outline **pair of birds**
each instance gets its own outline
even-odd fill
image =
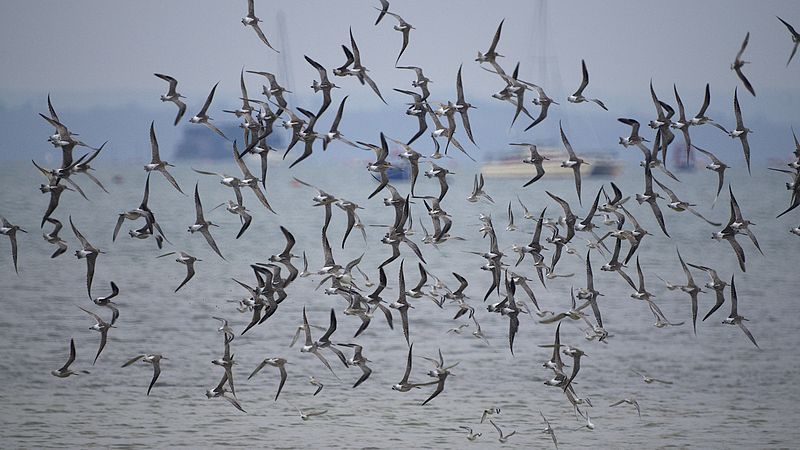
[[[123,368],[131,365],[140,360],[145,363],[152,365],[154,371],[153,376],[147,390],[147,395],[149,395],[161,372],[160,365],[161,360],[169,359],[159,354],[141,354],[134,357],[129,360],[122,365]],[[98,315],[79,306],[79,308],[94,318],[96,322],[90,329],[97,331],[101,334],[100,346],[94,360],[93,365],[95,364],[106,344],[108,330],[113,327],[113,323],[106,322]],[[76,358],[76,351],[74,339],[70,339],[70,351],[68,359],[62,367],[56,370],[51,371],[51,375],[61,378],[65,378],[74,375],[90,373],[84,370],[74,370],[70,368]]]
[[[163,102],[171,102],[178,107],[178,111],[174,121],[175,126],[179,123],[185,113],[187,108],[186,104],[182,101],[185,97],[176,91],[178,82],[173,76],[158,73],[154,73],[155,76],[169,83],[168,91],[159,98]],[[208,110],[213,100],[214,95],[219,82],[213,86],[204,103],[200,111],[189,119],[190,123],[197,124],[203,124],[211,130],[225,139],[228,140],[224,133],[211,122],[212,118],[208,114]]]
[[[427,373],[430,377],[436,378],[435,381],[419,383],[413,383],[409,381],[412,368],[412,364],[413,342],[409,347],[404,374],[402,378],[398,383],[393,385],[392,389],[399,392],[406,392],[426,386],[436,384],[436,388],[426,400],[421,403],[422,407],[438,396],[444,389],[446,380],[451,374],[451,369],[457,366],[460,362],[447,366],[445,366],[441,350],[439,350],[439,356],[438,360],[433,358],[422,357],[434,364],[435,368]]]
[[[508,442],[509,438],[516,434],[516,430],[512,431],[511,433],[505,434],[501,428],[492,420],[489,420],[490,423],[495,429],[498,433],[498,440],[500,443],[504,443]],[[474,432],[472,428],[467,426],[460,426],[460,428],[467,430],[467,434],[466,438],[471,441],[475,441],[483,435],[479,432]]]

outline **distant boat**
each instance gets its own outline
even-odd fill
[[[689,152],[688,160],[686,156],[686,146],[683,142],[679,144],[671,146],[673,147],[669,150],[669,168],[681,171],[693,171],[697,169],[697,165],[698,163],[695,158],[696,151]]]
[[[536,170],[531,165],[523,163],[522,160],[530,156],[528,150],[523,147],[518,151],[503,152],[501,158],[485,161],[481,168],[481,173],[486,177],[504,177],[517,178],[532,177]],[[598,176],[615,177],[622,171],[623,163],[615,157],[614,152],[594,152],[579,155],[589,164],[582,168],[582,174],[589,176]],[[555,147],[538,147],[539,154],[550,159],[543,162],[543,167],[545,171],[545,177],[571,177],[573,173],[572,169],[561,167],[561,162],[567,158],[565,150]]]
[[[224,140],[206,127],[202,126],[191,125],[183,128],[183,133],[176,146],[175,153],[176,159],[201,159],[222,160],[231,158],[232,143]],[[222,132],[231,139],[242,136],[242,129],[236,124],[227,123],[219,126]],[[269,145],[274,148],[280,149],[286,145],[280,133],[275,132],[267,138]],[[237,139],[240,151],[244,149],[244,145],[242,139]]]
[[[390,181],[402,181],[410,179],[410,165],[407,161],[403,159],[399,159],[391,162],[392,165],[390,167],[387,171],[387,175]],[[379,181],[380,177],[376,174],[374,175],[379,178],[375,181]]]
[[[400,166],[393,165],[387,172],[388,178],[393,181],[402,180],[408,180],[410,177],[410,173],[409,168],[407,163]]]

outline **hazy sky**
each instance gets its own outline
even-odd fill
[[[497,84],[492,74],[483,74],[473,61],[478,50],[485,50],[500,19],[507,18],[499,48],[508,66],[522,59],[522,72],[529,80],[539,78],[534,58],[543,50],[541,40],[546,38],[549,54],[556,56],[563,83],[571,90],[580,82],[579,61],[586,57],[590,67],[593,92],[608,98],[627,95],[632,87],[644,86],[651,77],[662,85],[674,82],[687,91],[700,89],[707,79],[716,88],[733,88],[736,79],[728,68],[747,30],[752,34],[746,57],[754,63],[746,68],[758,91],[797,87],[800,80],[800,56],[788,70],[784,66],[792,45],[787,32],[774,16],[779,15],[800,29],[800,2],[794,1],[635,1],[562,1],[548,2],[549,28],[543,36],[537,1],[393,1],[391,7],[416,27],[402,63],[422,65],[435,81],[451,80],[459,63],[466,63],[465,81],[475,88],[487,84],[493,93]],[[239,22],[246,12],[246,0],[152,0],[124,1],[90,0],[75,2],[53,1],[5,1],[0,8],[0,44],[4,62],[0,67],[3,97],[12,102],[35,97],[49,91],[74,103],[87,105],[145,100],[140,94],[158,95],[163,83],[151,75],[156,71],[175,74],[187,96],[204,96],[215,81],[222,80],[219,95],[235,97],[239,68],[275,70],[276,56]],[[347,42],[348,26],[352,27],[366,64],[384,87],[407,85],[408,73],[391,69],[402,39],[391,27],[395,20],[388,16],[378,27],[373,26],[378,1],[272,1],[256,0],[256,12],[265,22],[264,29],[280,49],[286,45],[276,31],[276,12],[285,12],[290,65],[297,85],[305,87],[316,74],[301,57],[307,53],[327,67],[338,66],[345,60],[339,45]]]
[[[433,101],[455,97],[454,75],[462,62],[467,95],[473,103],[492,101],[489,96],[504,86],[497,77],[482,70],[474,61],[477,51],[486,49],[501,18],[506,20],[498,51],[507,56],[500,61],[509,71],[521,60],[521,78],[543,84],[551,96],[563,98],[580,84],[580,60],[585,57],[592,77],[587,93],[604,99],[616,117],[630,111],[653,111],[646,86],[652,77],[661,96],[672,103],[671,84],[676,82],[692,115],[698,109],[705,82],[712,83],[712,112],[724,110],[730,116],[732,91],[738,81],[729,67],[747,31],[752,34],[745,58],[753,63],[744,67],[759,94],[758,100],[743,94],[743,107],[752,115],[769,114],[800,126],[800,54],[787,69],[785,64],[792,46],[789,34],[775,16],[779,15],[800,29],[800,2],[795,0],[762,2],[750,1],[553,1],[543,8],[540,1],[450,1],[392,0],[392,8],[416,28],[400,64],[421,65],[432,80]],[[297,102],[316,106],[309,84],[318,75],[302,58],[305,53],[330,69],[345,62],[340,46],[348,42],[348,27],[352,27],[364,61],[389,102],[399,108],[406,98],[390,91],[392,87],[408,87],[413,73],[392,68],[401,43],[401,34],[393,30],[394,18],[387,16],[379,26],[373,26],[378,0],[338,1],[323,0],[279,1],[256,0],[256,14],[264,20],[263,28],[282,55],[270,51],[240,20],[246,13],[246,0],[148,0],[126,1],[91,0],[75,2],[55,1],[5,1],[0,4],[0,47],[4,61],[0,66],[0,104],[13,107],[26,104],[44,111],[46,93],[51,92],[60,111],[107,107],[167,108],[157,98],[167,86],[152,73],[168,73],[178,78],[180,91],[188,97],[189,115],[198,110],[213,83],[221,81],[211,115],[219,119],[225,116],[218,110],[237,101],[240,69],[278,71],[278,57],[284,57],[292,79],[287,81],[301,97]],[[335,95],[350,94],[349,109],[376,109],[384,106],[366,87],[351,78],[334,80],[344,88]],[[278,32],[278,12],[285,15],[285,37]],[[261,80],[251,76],[247,82],[256,93]]]

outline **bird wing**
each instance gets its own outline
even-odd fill
[[[323,342],[329,341],[331,336],[336,330],[337,326],[337,322],[335,314],[335,310],[331,307],[330,322],[329,327],[322,337],[318,341]]]
[[[161,168],[159,169],[158,169],[172,186],[176,188],[179,192],[185,195],[185,194],[180,187],[174,177],[170,174],[166,168]]]
[[[107,329],[103,330],[105,331],[101,331],[101,338],[99,347],[96,355],[93,362],[93,366],[96,362],[96,361],[104,348],[106,344],[107,340]]]
[[[503,19],[498,26],[498,27],[493,37],[493,39],[489,48],[487,52],[487,54],[491,54],[495,53],[497,44],[498,44],[502,30],[504,19]]]
[[[153,364],[154,373],[148,388],[147,395],[149,395],[152,388],[156,382],[161,373],[160,364],[157,360]]]
[[[242,226],[237,234],[236,239],[240,238],[243,234],[249,227],[252,221],[252,216],[243,211],[239,213],[239,214],[242,220],[243,221]]]
[[[353,386],[353,388],[355,388],[365,381],[371,375],[372,371],[369,367],[364,364],[360,364],[359,367],[360,367],[362,371],[362,375],[356,382]]]
[[[587,67],[584,60],[582,60],[582,80],[581,84],[578,89],[573,95],[580,96],[585,88],[588,86],[589,80],[589,76]]]
[[[123,368],[129,366],[147,355],[143,354],[140,354],[129,360],[122,365]]]
[[[223,260],[225,259],[223,255],[221,253],[210,232],[206,227],[205,229],[201,230],[201,234],[203,235],[207,242],[214,252],[220,256]]]
[[[280,365],[279,367],[281,379],[280,380],[279,386],[274,400],[277,401],[279,395],[287,379],[287,372],[285,368],[285,365]]]
[[[59,372],[62,372],[68,369],[68,368],[74,361],[76,357],[76,351],[74,341],[74,339],[71,339],[70,344],[70,352],[69,357],[67,361],[59,370]]]
[[[304,55],[305,60],[317,70],[319,74],[321,82],[324,84],[328,82],[328,79],[326,69],[320,64],[309,57]]]
[[[519,320],[516,314],[508,316],[510,320],[509,325],[509,331],[508,338],[509,342],[510,350],[513,356],[513,347],[515,336],[518,330],[519,324]],[[516,304],[513,300],[508,303]]]
[[[503,437],[503,433],[499,426],[497,426],[490,418],[490,422],[495,429],[497,430],[501,437]]]
[[[422,403],[422,407],[423,406],[439,395],[443,390],[446,377],[446,375],[440,375],[438,380],[436,390]]]
[[[179,99],[175,98],[177,99],[170,100],[178,107],[178,112],[176,116],[174,121],[174,125],[177,125],[180,121],[186,112],[187,106],[184,102]]]
[[[563,130],[563,126],[562,128],[560,123],[559,125],[562,141],[569,155],[570,159],[577,159],[577,158],[572,147],[569,142]]]
[[[411,28],[411,26],[401,18],[398,15],[397,17],[400,21],[401,26],[405,25],[405,28],[402,29],[403,40],[401,48],[396,60],[396,64],[398,63],[400,58],[404,52],[408,45]]]
[[[80,241],[83,248],[85,250],[92,248],[92,246],[80,232],[75,226],[70,216],[69,218],[71,227],[77,239]]]
[[[760,348],[759,347],[751,332],[748,330],[742,321],[741,320],[738,324],[739,326],[746,335],[754,345],[758,348]]]
[[[310,346],[314,343],[313,342],[311,335],[309,323],[307,317],[306,311],[304,306],[303,311],[303,321],[304,325],[303,326],[305,334],[305,344],[306,346]]]
[[[379,25],[377,24],[381,21],[388,11],[389,5],[389,1],[387,0],[379,0],[381,4],[381,8],[379,10],[380,12],[378,17],[374,25]]]
[[[412,366],[412,359],[413,343],[411,343],[409,347],[409,350],[407,359],[406,364],[406,368],[402,379],[399,384],[406,384],[410,375],[411,370]]]
[[[234,407],[242,412],[246,413],[246,412],[235,398],[230,397],[223,394],[223,395],[220,396],[223,398],[234,406]]]
[[[193,262],[191,262],[186,264],[187,272],[185,279],[182,281],[180,285],[176,288],[174,292],[176,292],[184,286],[188,281],[192,279],[192,278],[195,274],[194,266]]]
[[[51,102],[50,96],[49,93],[47,98],[48,108],[52,119],[58,122],[59,120],[58,116]],[[785,25],[789,26],[791,30],[791,26],[787,24]]]
[[[740,48],[736,56],[736,60],[740,60],[748,44],[749,40],[750,33],[748,32],[746,35],[745,39],[744,39]]]
[[[715,304],[709,312],[704,316],[703,321],[704,321],[720,308],[724,303],[725,299],[723,290],[715,290],[716,296]]]
[[[363,74],[364,79],[366,82],[371,88],[386,105],[386,102],[381,93],[378,87],[374,81],[367,75]]]
[[[744,272],[746,271],[745,266],[745,255],[743,250],[741,246],[735,238],[735,235],[732,235],[725,239],[729,242],[729,243],[736,254],[741,270]]]

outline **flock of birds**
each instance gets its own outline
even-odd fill
[[[423,245],[440,246],[463,237],[451,235],[453,218],[443,209],[453,171],[436,164],[452,146],[472,158],[456,137],[458,117],[468,140],[475,144],[461,70],[460,66],[456,77],[456,100],[431,104],[427,77],[419,66],[397,66],[415,72],[414,90],[394,89],[412,99],[405,114],[416,117],[420,129],[406,142],[379,135],[379,144],[346,139],[339,130],[347,96],[342,98],[328,132],[314,130],[332,102],[335,85],[322,65],[305,55],[306,61],[320,74],[310,87],[323,98],[317,112],[288,105],[276,76],[268,72],[246,71],[267,80],[261,99],[249,96],[243,70],[241,76],[241,108],[227,112],[240,119],[245,141],[241,148],[233,140],[231,155],[241,176],[198,170],[198,174],[219,177],[221,185],[233,190],[235,199],[219,206],[242,219],[236,239],[243,237],[254,217],[244,204],[244,191],[250,190],[266,210],[275,213],[268,200],[268,158],[273,149],[267,142],[276,122],[292,133],[283,158],[299,143],[302,151],[289,168],[311,157],[317,140],[326,148],[335,142],[376,153],[366,169],[378,183],[367,199],[388,191],[382,203],[394,211],[393,219],[380,241],[392,251],[377,268],[379,282],[375,284],[360,265],[361,257],[342,265],[336,262],[328,233],[334,205],[346,213],[347,227],[340,244],[344,249],[353,228],[368,242],[367,229],[357,212],[364,207],[301,180],[296,181],[316,192],[312,203],[325,211],[320,237],[325,263],[317,270],[310,270],[306,252],[294,255],[296,240],[290,229],[280,227],[287,243],[281,252],[252,265],[252,282],[233,281],[248,293],[238,304],[239,312],[253,314],[249,322],[237,335],[227,318],[217,317],[225,351],[211,363],[220,368],[221,379],[205,392],[208,398],[222,398],[244,413],[235,393],[233,343],[254,327],[274,317],[294,282],[313,275],[323,276],[317,287],[346,301],[342,313],[362,320],[352,341],[368,328],[378,310],[392,330],[398,313],[408,350],[405,372],[392,389],[403,393],[429,388],[423,406],[443,393],[447,379],[459,363],[447,363],[440,349],[436,357],[422,357],[432,365],[426,373],[412,372],[413,336],[409,313],[418,299],[431,299],[440,309],[453,309],[455,322],[465,316],[474,323],[473,337],[489,345],[478,321],[477,305],[468,301],[468,277],[452,272],[459,287],[451,290],[426,262],[421,248],[414,240],[412,205],[426,207],[433,233],[424,228]],[[556,324],[553,343],[540,345],[553,350],[550,359],[542,364],[553,373],[543,384],[559,389],[589,430],[594,428],[588,413],[591,400],[576,393],[575,384],[585,352],[576,346],[561,344],[560,330],[562,322],[586,323],[586,341],[606,342],[613,336],[603,327],[601,293],[594,288],[592,251],[606,258],[599,270],[614,273],[633,290],[630,296],[650,309],[658,328],[681,325],[666,318],[648,290],[637,251],[648,234],[626,205],[629,198],[613,182],[597,192],[589,209],[580,217],[573,212],[575,204],[548,191],[547,195],[561,211],[555,219],[546,216],[547,207],[535,215],[518,199],[534,230],[530,242],[511,246],[518,259],[514,263],[502,252],[492,216],[481,214],[479,232],[488,242],[487,250],[472,252],[486,260],[480,268],[491,276],[491,287],[482,295],[485,310],[508,319],[507,344],[512,355],[521,319],[528,315],[541,324]],[[729,184],[730,217],[724,227],[704,217],[662,180],[654,177],[654,168],[676,183],[678,179],[668,168],[666,155],[679,130],[688,153],[695,150],[711,160],[707,167],[718,175],[716,198],[723,189],[726,163],[692,143],[689,129],[709,124],[741,142],[745,163],[750,170],[750,148],[736,89],[732,95],[736,122],[730,130],[705,115],[711,99],[708,84],[699,113],[688,117],[676,87],[674,93],[677,110],[657,96],[651,81],[650,91],[657,116],[647,124],[656,132],[651,141],[640,134],[640,122],[632,118],[617,119],[630,128],[630,134],[618,142],[625,147],[637,147],[643,154],[644,191],[633,196],[638,205],[646,203],[664,235],[669,236],[663,205],[677,213],[687,211],[712,227],[723,227],[711,237],[729,243],[743,273],[747,256],[737,238],[746,234],[758,252],[762,249]],[[108,193],[90,165],[106,145],[94,148],[78,139],[60,119],[48,97],[49,115],[40,114],[56,131],[48,140],[63,152],[61,166],[51,169],[32,162],[47,180],[39,189],[51,199],[39,225],[53,225],[42,237],[56,248],[52,259],[66,253],[69,244],[60,235],[62,221],[55,217],[64,190],[86,196],[74,179],[84,176]],[[478,53],[476,60],[480,67],[497,75],[504,87],[492,97],[513,105],[512,126],[522,113],[531,120],[528,130],[546,121],[549,108],[559,104],[538,85],[519,78],[519,63],[509,75],[500,63],[501,21],[487,51]],[[346,368],[358,367],[362,372],[353,389],[370,379],[369,345],[334,341],[337,325],[336,308],[331,308],[328,328],[314,326],[304,311],[292,343],[301,338],[300,353],[313,355],[324,368],[339,378],[326,355]],[[684,285],[665,282],[668,289],[685,293],[690,298],[692,326],[696,335],[700,293],[714,292],[715,304],[702,318],[701,324],[729,301],[730,313],[722,323],[738,326],[757,348],[738,306],[734,274],[728,283],[712,266],[684,261],[679,250],[676,255],[686,277]],[[541,309],[531,279],[515,271],[529,255],[540,284],[571,275],[557,272],[562,253],[578,254],[574,239],[579,232],[588,236],[585,258],[586,286],[571,291],[570,308],[558,312]],[[159,153],[155,123],[150,123],[151,159],[147,164],[142,203],[120,214],[112,235],[115,241],[125,221],[144,221],[140,228],[129,230],[130,238],[155,240],[159,249],[169,240],[148,204],[151,178],[157,171],[182,195],[184,191]],[[97,362],[121,313],[114,299],[122,292],[112,280],[110,295],[95,297],[92,290],[96,261],[105,252],[93,245],[67,213],[70,228],[79,243],[75,256],[86,261],[86,295],[101,309],[78,308],[90,315],[101,338],[93,363]],[[385,102],[376,82],[369,77],[351,29],[348,44],[341,45],[347,61],[331,73],[337,77],[354,77]],[[411,170],[410,190],[404,195],[389,182],[389,140],[401,147]],[[196,183],[193,194],[196,216],[187,232],[201,234],[215,254],[225,259],[212,234],[213,228]],[[573,171],[578,204],[582,206],[581,169],[587,162],[574,151],[563,128],[559,128],[567,157],[560,165]],[[783,215],[800,205],[800,144],[795,136],[795,159],[787,169],[772,169],[790,174],[791,200]],[[381,0],[376,25],[389,15],[403,38],[396,66],[409,44],[411,25]],[[173,124],[180,123],[187,108],[174,77],[154,74],[170,85],[160,101],[173,103],[179,108]],[[276,402],[289,375],[287,358],[273,356],[258,363],[248,380],[269,366],[280,371]],[[582,83],[566,101],[576,104],[590,102],[607,111],[604,101],[587,97],[590,75],[585,61],[581,61]],[[415,193],[420,161],[425,158],[431,166],[423,175],[440,183],[439,195],[420,196]],[[157,383],[165,355],[153,353],[136,355],[121,366],[126,367],[140,361],[154,368],[147,395]],[[217,84],[190,123],[204,125],[227,141],[228,137],[214,125],[209,115]],[[754,88],[743,72],[749,32],[730,67],[750,94],[755,96]],[[535,174],[526,187],[544,177],[543,158],[533,143],[511,143],[528,149],[531,155],[522,162],[535,166]],[[408,248],[418,264],[419,280],[410,290],[406,283],[401,247]],[[158,256],[173,256],[186,267],[186,277],[175,289],[176,293],[194,278],[196,257],[180,250]],[[495,203],[486,190],[482,174],[476,174],[468,203]],[[249,0],[247,16],[241,20],[273,51],[255,13],[254,0]],[[13,263],[17,271],[17,232],[27,232],[3,217],[0,232],[10,238]],[[411,146],[429,130],[428,119],[435,125],[430,135],[436,150],[426,158]],[[66,364],[51,373],[60,379],[88,371],[70,368],[77,357],[73,339]],[[248,154],[260,156],[260,176],[253,175],[244,158]],[[381,297],[391,276],[397,279],[395,301]],[[783,19],[794,44],[789,60],[796,54],[800,35]],[[507,231],[520,230],[509,201]],[[630,405],[641,415],[636,398],[624,398],[609,406]],[[554,429],[543,413],[544,432],[558,445]],[[524,94],[531,91],[538,115],[531,114]],[[503,442],[514,436],[490,420]],[[298,410],[304,421],[326,410]],[[700,287],[693,277],[706,272],[710,281]],[[482,436],[468,426],[463,426],[470,441]],[[319,395],[325,386],[312,376],[309,380]],[[636,280],[626,273],[626,267],[636,261]],[[670,383],[640,373],[645,383]],[[486,409],[480,421],[499,413],[499,409]],[[81,146],[91,150],[76,159],[73,151]],[[447,332],[460,333],[470,324],[462,323]],[[112,313],[108,320],[100,315],[105,309]],[[302,271],[292,261],[302,259]],[[800,226],[790,231],[800,237]],[[317,327],[325,332],[315,339]],[[603,226],[594,222],[603,215]],[[548,262],[543,252],[552,251]]]

